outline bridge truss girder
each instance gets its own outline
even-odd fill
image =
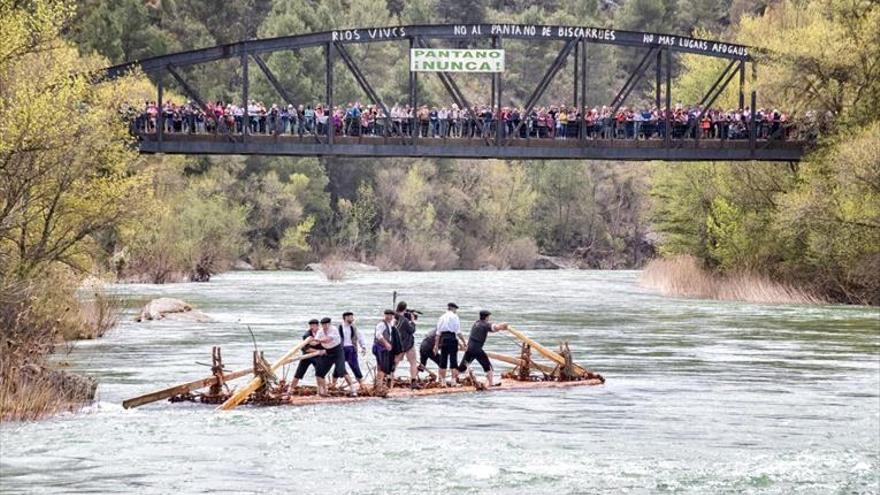
[[[409,47],[432,47],[430,40],[455,41],[491,40],[493,47],[500,47],[505,38],[537,41],[562,40],[564,45],[526,101],[523,119],[507,139],[502,135],[502,125],[496,125],[495,139],[481,138],[481,150],[445,139],[442,146],[426,145],[415,137],[390,142],[387,134],[376,144],[337,144],[332,124],[323,140],[317,134],[310,139],[277,143],[274,151],[264,142],[252,144],[247,128],[240,134],[229,133],[219,142],[194,140],[189,148],[183,141],[166,139],[161,111],[155,139],[143,140],[141,147],[142,152],[274,154],[308,155],[387,156],[479,156],[505,158],[640,159],[748,159],[791,160],[800,154],[789,148],[772,153],[768,142],[759,150],[752,131],[746,152],[735,146],[717,148],[693,146],[684,141],[673,144],[667,131],[661,148],[640,146],[629,149],[618,144],[607,151],[598,151],[594,143],[586,144],[583,119],[577,125],[577,140],[582,146],[561,148],[550,143],[549,150],[538,151],[537,143],[519,143],[519,136],[526,117],[538,103],[551,83],[574,55],[572,86],[575,107],[585,116],[587,108],[588,44],[606,44],[641,48],[645,53],[609,106],[615,114],[641,81],[653,59],[655,68],[655,104],[660,109],[663,95],[663,59],[665,54],[665,101],[667,110],[672,106],[671,73],[673,52],[693,53],[731,60],[700,102],[701,106],[710,107],[739,73],[739,107],[744,103],[745,72],[747,63],[753,63],[746,47],[727,44],[722,52],[707,51],[708,41],[651,33],[588,29],[579,36],[571,36],[564,26],[520,26],[526,33],[507,25],[467,25],[463,26],[409,26],[365,30],[370,36],[350,37],[346,34],[359,30],[337,31],[243,42],[157,57],[105,69],[104,77],[116,77],[138,65],[157,81],[157,103],[162,106],[165,73],[169,73],[186,95],[206,110],[205,100],[179,73],[179,68],[226,58],[240,57],[242,70],[242,98],[245,122],[249,121],[246,107],[249,100],[249,60],[253,59],[270,84],[287,104],[294,104],[295,99],[279,81],[261,56],[266,53],[312,47],[324,47],[325,102],[329,110],[333,108],[333,70],[337,57],[341,60],[369,99],[384,110],[387,123],[391,113],[347,49],[346,44],[397,41],[409,43]],[[453,101],[461,107],[470,109],[469,116],[474,119],[473,108],[449,72],[436,72],[437,76]],[[502,73],[493,73],[490,99],[493,110],[501,107],[503,84]],[[418,103],[418,73],[411,71],[409,79],[409,103],[414,109]],[[380,39],[369,39],[374,32],[394,34]],[[540,29],[542,36],[533,35],[528,28]],[[665,128],[670,129],[667,111]],[[446,150],[451,146],[459,146],[459,150]],[[693,131],[693,123],[685,134]]]

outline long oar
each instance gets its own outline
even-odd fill
[[[507,330],[511,335],[522,342],[529,344],[531,348],[547,358],[561,366],[565,366],[565,359],[559,354],[545,347],[531,339],[521,332],[512,327],[508,327]],[[576,372],[580,375],[588,373],[588,370],[579,365],[572,363],[572,365]]]
[[[122,404],[125,409],[133,408],[164,399],[214,385],[217,383],[217,376],[212,376],[186,383],[176,385],[126,400]],[[253,368],[248,368],[228,373],[223,375],[223,381],[227,382],[253,373]],[[289,364],[304,359],[320,355],[321,351],[316,351],[311,353],[294,357],[288,360],[285,364]]]
[[[261,377],[257,376],[244,387],[238,390],[225,402],[216,409],[218,410],[229,410],[234,408],[248,397],[254,391],[262,385],[263,381]],[[274,372],[284,364],[303,348],[312,342],[312,337],[308,337],[292,348],[283,356],[272,364],[269,371]]]

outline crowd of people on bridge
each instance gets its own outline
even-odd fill
[[[668,132],[673,139],[691,138],[714,139],[749,139],[752,113],[750,108],[725,110],[714,108],[677,106],[671,109],[602,106],[584,109],[563,105],[533,107],[528,113],[521,107],[496,107],[477,105],[470,109],[452,105],[440,107],[424,105],[414,108],[407,105],[394,105],[386,113],[382,106],[354,102],[329,109],[323,105],[266,105],[258,101],[250,101],[246,108],[233,103],[209,102],[203,106],[191,101],[181,104],[167,101],[160,107],[155,101],[147,101],[141,109],[129,107],[124,110],[134,133],[156,133],[161,121],[164,133],[203,134],[207,133],[268,135],[325,136],[331,129],[335,136],[376,136],[434,138],[494,138],[500,130],[501,138],[577,139],[665,139]],[[829,122],[830,117],[808,112],[797,126],[788,113],[775,109],[758,108],[755,113],[755,132],[758,139],[811,139]]]

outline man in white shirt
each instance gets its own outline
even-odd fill
[[[459,343],[460,321],[457,314],[458,306],[454,302],[450,302],[447,307],[447,312],[442,315],[438,321],[437,326],[437,334],[435,338],[434,349],[435,354],[439,351],[440,356],[439,369],[440,385],[445,388],[447,384],[445,379],[447,367],[452,369],[453,386],[457,386],[459,377],[458,366],[458,349]]]
[[[345,359],[342,346],[342,336],[338,330],[330,326],[331,320],[328,316],[321,320],[321,327],[314,339],[320,343],[326,353],[321,359],[318,370],[316,380],[318,384],[318,395],[324,397],[329,396],[325,377],[333,367],[333,375],[335,379],[344,378],[349,385],[349,396],[357,396],[353,381],[345,370]]]
[[[359,366],[358,355],[358,349],[362,355],[365,353],[365,340],[361,332],[358,331],[354,324],[355,318],[352,312],[343,312],[343,323],[338,327],[342,335],[343,350],[346,362],[360,385],[363,386],[363,375]]]

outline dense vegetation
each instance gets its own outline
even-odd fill
[[[880,6],[868,0],[651,0],[555,2],[428,0],[252,0],[237,2],[126,0],[118,1],[0,0],[0,309],[3,407],[32,392],[15,380],[28,365],[40,365],[59,334],[83,337],[107,325],[90,317],[73,296],[84,275],[114,273],[121,279],[163,282],[187,278],[199,281],[243,258],[258,268],[297,267],[328,255],[345,256],[399,269],[526,268],[539,253],[572,257],[588,268],[638,268],[654,255],[693,255],[707,268],[726,274],[754,273],[802,286],[837,301],[880,304],[880,31]],[[606,26],[712,37],[760,46],[760,70],[748,82],[765,106],[834,114],[836,126],[805,161],[798,164],[737,163],[657,164],[417,160],[138,157],[117,111],[128,101],[136,104],[155,97],[151,81],[139,74],[109,83],[92,84],[86,73],[112,63],[246,39],[358,26],[483,21]],[[369,79],[388,102],[403,102],[407,72],[404,47],[391,44],[351,47]],[[267,62],[290,92],[307,104],[323,98],[323,67],[319,49],[269,55]],[[561,45],[510,42],[504,104],[521,104]],[[638,55],[626,48],[598,47],[590,52],[589,105],[609,102]],[[184,70],[184,75],[208,100],[235,100],[241,76],[237,61],[226,61]],[[721,67],[697,56],[684,56],[675,63],[674,94],[686,98],[709,86]],[[367,101],[341,63],[335,68],[336,101]],[[487,102],[485,76],[457,78],[472,103]],[[437,78],[421,77],[420,96],[430,104],[448,103]],[[268,102],[278,99],[270,85],[252,70],[252,97]],[[551,84],[543,103],[570,103],[567,86],[560,79]],[[648,83],[631,96],[632,102],[651,104]],[[730,90],[721,97],[726,106],[736,105]]]
[[[769,104],[804,111],[829,112],[835,116],[836,132],[827,136],[804,162],[783,166],[767,163],[665,165],[652,177],[652,223],[663,236],[661,254],[692,254],[720,272],[754,272],[806,288],[830,300],[880,305],[880,30],[880,9],[876,2],[840,0],[774,3],[762,17],[746,18],[730,32],[735,39],[760,45],[767,50],[759,55],[760,77],[752,84]],[[684,65],[699,70],[698,61],[689,56]],[[693,75],[679,78],[683,86],[695,83]]]

